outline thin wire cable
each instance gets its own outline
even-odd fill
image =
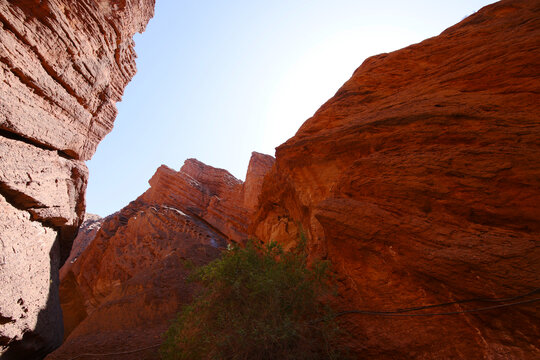
[[[69,360],[73,360],[78,359],[85,356],[103,356],[118,355],[134,353],[154,348],[161,346],[161,344],[151,346],[134,350],[119,352],[104,353],[100,354],[92,353],[86,353],[80,354],[72,358],[68,359]]]
[[[540,298],[531,299],[507,304],[503,304],[480,308],[449,312],[431,313],[408,314],[403,312],[404,311],[386,312],[371,311],[353,310],[340,312],[332,316],[333,318],[348,314],[364,314],[368,315],[389,316],[407,316],[411,317],[416,316],[429,316],[450,315],[461,314],[475,312],[485,311],[500,308],[514,306],[522,304],[532,303],[540,301]]]
[[[540,298],[531,299],[512,303],[496,305],[487,307],[449,312],[431,313],[409,314],[405,313],[408,312],[417,311],[430,308],[440,307],[470,302],[506,302],[528,296],[540,292],[540,288],[536,288],[530,292],[509,298],[477,298],[423,306],[400,309],[389,311],[372,311],[356,310],[342,311],[330,317],[334,318],[349,314],[358,314],[382,316],[419,317],[452,315],[492,310],[494,309],[532,303],[540,301]],[[161,345],[159,344],[151,346],[129,351],[106,353],[99,354],[91,353],[85,353],[81,354],[67,360],[75,360],[85,356],[103,356],[118,355],[134,353],[158,347]],[[310,323],[313,324],[326,320],[327,319],[320,319]]]
[[[529,292],[519,295],[507,298],[477,298],[461,300],[431,305],[421,306],[406,308],[399,309],[390,311],[376,311],[382,313],[388,313],[407,312],[421,310],[431,308],[450,306],[450,305],[466,303],[471,302],[507,302],[523,298],[540,292],[540,288],[537,288]]]
[[[437,304],[383,311],[361,310],[352,310],[339,312],[329,317],[330,318],[334,318],[349,314],[358,314],[382,316],[400,316],[404,317],[433,316],[452,315],[484,311],[500,308],[514,306],[522,304],[532,303],[540,301],[540,298],[531,299],[522,301],[480,308],[449,312],[410,314],[405,313],[422,310],[471,302],[506,302],[523,298],[540,292],[540,288],[535,289],[523,294],[507,298],[479,298],[460,300]],[[315,324],[328,319],[329,318],[322,318],[309,323],[311,324]]]

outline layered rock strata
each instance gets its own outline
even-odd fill
[[[246,237],[248,214],[243,205],[242,181],[237,179],[225,170],[211,167],[204,164],[195,159],[188,159],[179,172],[162,165],[149,181],[151,188],[141,196],[141,200],[150,203],[156,203],[179,207],[205,219],[231,240],[238,241]]]
[[[112,128],[116,113],[115,103],[120,100],[124,89],[135,73],[134,33],[142,31],[153,14],[154,0],[102,1],[93,0],[71,1],[48,0],[44,1],[32,0],[16,1],[0,0],[0,189],[2,212],[0,218],[0,277],[2,288],[0,295],[0,354],[5,358],[38,358],[60,344],[62,339],[62,322],[58,296],[58,267],[66,258],[83,217],[85,208],[84,196],[88,174],[84,161],[91,157],[100,141]]]
[[[157,346],[162,342],[162,335],[182,305],[191,300],[196,286],[186,281],[190,269],[215,259],[230,242],[241,242],[247,238],[247,222],[252,213],[248,204],[252,204],[262,185],[262,179],[273,163],[271,156],[253,153],[245,183],[237,179],[225,170],[214,168],[193,159],[187,160],[179,172],[162,165],[150,180],[150,189],[119,212],[106,218],[94,238],[83,252],[75,259],[76,246],[72,252],[73,259],[62,267],[60,293],[67,339],[65,343],[46,359],[62,359],[88,353],[101,353],[129,351],[141,348],[145,350],[121,357],[128,359],[157,358]],[[245,188],[250,189],[250,195],[245,194]]]
[[[332,98],[304,123],[295,136],[276,149],[276,165],[264,180],[260,206],[250,230],[260,238],[293,245],[301,226],[308,236],[311,256],[329,259],[333,264],[341,290],[338,309],[383,311],[470,299],[515,298],[511,301],[475,301],[426,310],[422,312],[468,312],[445,316],[385,316],[350,314],[339,318],[350,337],[348,343],[356,354],[375,359],[539,359],[540,317],[539,304],[530,292],[540,287],[540,8],[538,1],[508,0],[488,6],[437,36],[395,52],[377,55],[366,60]],[[466,311],[514,302],[523,303],[487,311]]]

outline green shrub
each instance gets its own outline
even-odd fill
[[[225,252],[222,257],[196,271],[195,277],[205,288],[192,304],[184,307],[165,335],[165,341],[160,351],[163,359],[183,359],[188,360],[209,359],[337,359],[339,355],[334,346],[338,330],[327,307],[319,300],[330,294],[329,277],[329,263],[320,261],[308,266],[302,241],[296,251],[286,252],[276,243],[261,246],[249,241],[245,248],[235,247]]]

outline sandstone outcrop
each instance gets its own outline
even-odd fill
[[[252,153],[246,175],[246,180],[244,184],[243,193],[244,197],[243,202],[245,207],[251,211],[255,211],[258,205],[259,197],[262,188],[264,177],[272,167],[275,162],[275,158],[269,155],[253,152]]]
[[[1,353],[2,359],[41,358],[61,343],[62,339],[62,328],[57,325],[61,320],[58,291],[59,244],[56,240],[57,234],[54,230],[43,226],[38,222],[32,221],[30,215],[27,211],[22,211],[11,205],[4,197],[0,195],[0,230],[2,238],[2,253],[0,257],[0,283],[2,287],[0,294],[1,307],[0,322],[1,334],[0,339],[3,345],[8,345],[12,339],[23,339],[15,343],[15,347]],[[25,328],[33,331],[24,332]]]
[[[248,214],[243,205],[242,181],[238,180],[227,171],[222,169],[218,169],[204,164],[195,159],[187,159],[179,172],[175,171],[163,165],[158,169],[153,177],[149,181],[151,188],[141,196],[141,200],[150,203],[164,204],[182,208],[193,213],[209,222],[227,237],[234,241],[239,241],[246,236],[248,222]]]
[[[341,289],[338,308],[382,311],[475,298],[507,298],[528,293],[540,287],[540,40],[540,7],[537,0],[500,1],[486,7],[435,37],[392,53],[377,55],[366,60],[332,98],[304,123],[295,136],[277,148],[275,165],[264,181],[259,208],[250,231],[265,241],[273,239],[289,245],[298,237],[299,223],[308,236],[311,255],[332,260]],[[540,357],[538,345],[540,316],[538,301],[487,311],[433,317],[350,315],[340,318],[350,335],[349,344],[358,355],[377,359],[531,359]],[[432,309],[423,312],[452,312],[510,303],[477,301]],[[513,302],[530,300],[535,295],[529,294]]]
[[[67,339],[63,345],[47,359],[62,359],[84,353],[95,353],[116,352],[154,345],[161,342],[161,334],[165,331],[181,305],[190,300],[193,293],[193,285],[185,281],[191,264],[202,265],[217,257],[226,244],[226,238],[197,216],[167,205],[146,204],[138,199],[106,220],[89,246],[73,263],[66,263],[67,270],[61,280],[60,293]],[[133,358],[138,360],[142,354],[136,353]]]
[[[25,0],[21,1],[0,0],[0,192],[3,210],[0,222],[0,275],[2,286],[0,295],[0,352],[4,358],[38,358],[60,344],[62,337],[62,323],[58,295],[58,267],[68,255],[85,211],[84,196],[88,174],[84,161],[92,156],[99,142],[112,128],[116,113],[115,103],[120,100],[124,89],[136,72],[133,33],[142,31],[153,14],[154,0],[96,1]]]
[[[87,353],[119,352],[151,347],[141,352],[125,355],[126,359],[154,358],[163,333],[182,305],[191,300],[196,286],[186,281],[190,268],[205,264],[216,258],[229,242],[240,242],[246,239],[247,222],[252,212],[243,202],[253,203],[253,198],[244,195],[244,187],[253,191],[261,186],[263,177],[273,164],[271,156],[253,153],[245,184],[226,171],[206,165],[194,159],[188,159],[179,172],[162,165],[150,180],[150,189],[119,212],[106,218],[89,246],[76,258],[77,239],[68,262],[62,267],[60,293],[67,339],[64,344],[46,359],[62,359]]]

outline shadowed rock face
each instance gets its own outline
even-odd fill
[[[58,295],[58,267],[66,258],[83,217],[85,208],[84,196],[88,175],[84,161],[92,156],[99,142],[112,128],[116,113],[115,103],[120,100],[125,87],[136,72],[133,33],[142,31],[153,14],[154,0],[126,1],[92,0],[70,1],[48,0],[0,0],[0,192],[2,211],[0,218],[0,277],[2,288],[0,296],[0,322],[0,354],[5,358],[39,358],[61,343],[62,323]]]
[[[257,196],[264,176],[273,164],[271,156],[253,153],[245,184],[226,171],[206,165],[194,159],[188,159],[179,172],[161,165],[149,182],[151,186],[144,194],[120,211],[106,218],[86,249],[76,259],[77,239],[69,261],[62,267],[60,293],[67,339],[64,344],[46,359],[63,359],[85,353],[104,353],[138,349],[159,344],[163,333],[182,305],[191,300],[196,286],[186,281],[190,265],[200,266],[216,258],[230,241],[239,242],[246,239],[247,222],[252,212],[245,203],[253,204],[252,196]],[[126,355],[126,359],[156,358],[156,347],[145,352]],[[251,195],[245,195],[244,188],[250,189]],[[81,227],[81,232],[86,234],[86,229]]]
[[[252,232],[260,238],[290,244],[297,236],[299,222],[308,236],[311,256],[331,259],[341,288],[340,309],[387,310],[473,298],[511,297],[540,287],[540,46],[540,7],[538,1],[500,1],[485,8],[435,37],[398,51],[369,58],[355,72],[350,80],[300,128],[296,135],[277,149],[275,166],[264,181],[260,207],[253,221]],[[350,315],[341,318],[344,328],[350,332],[349,343],[358,354],[377,359],[531,359],[540,357],[538,342],[540,336],[538,302],[490,311],[435,317],[386,317]],[[434,310],[458,311],[494,305],[486,302],[473,302]]]

